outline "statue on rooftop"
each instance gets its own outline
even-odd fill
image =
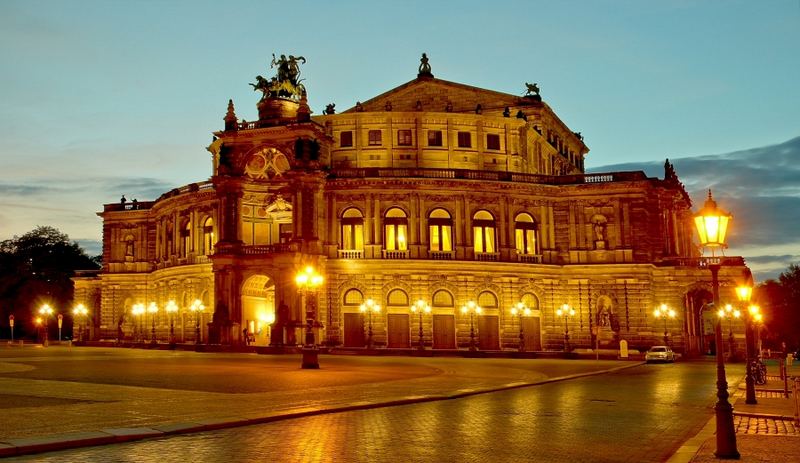
[[[540,94],[540,90],[537,83],[535,83],[531,84],[526,82],[525,85],[527,89],[526,95],[524,96],[528,97],[532,97],[539,96]]]
[[[263,95],[262,100],[269,98],[284,98],[299,99],[306,93],[305,88],[299,77],[300,73],[299,63],[305,64],[306,60],[304,57],[291,55],[287,58],[286,55],[281,55],[278,59],[273,53],[269,68],[276,68],[276,75],[270,79],[267,79],[262,76],[256,76],[256,83],[249,83],[256,91],[261,91]]]
[[[420,61],[421,63],[419,67],[418,73],[418,77],[434,77],[431,71],[431,67],[429,64],[429,60],[426,54],[427,53],[423,53]]]

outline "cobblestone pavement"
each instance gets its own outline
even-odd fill
[[[226,430],[183,435],[153,440],[80,449],[16,458],[8,461],[132,462],[157,461],[161,463],[191,461],[216,462],[274,461],[289,462],[595,462],[657,462],[666,460],[684,440],[693,435],[708,421],[714,400],[714,366],[709,362],[644,365],[612,373],[450,400],[322,415]]]
[[[800,431],[791,419],[779,419],[764,417],[755,417],[738,415],[734,415],[734,425],[736,434],[751,434],[774,435],[795,435],[800,436]],[[800,446],[800,441],[797,445]]]
[[[3,405],[0,423],[0,441],[19,446],[12,440],[114,428],[153,427],[167,428],[179,424],[201,424],[280,416],[288,414],[411,399],[417,397],[444,397],[487,389],[539,382],[548,378],[602,370],[631,363],[612,361],[592,361],[337,356],[320,356],[321,370],[300,370],[300,356],[290,355],[283,356],[157,351],[134,349],[27,347],[20,348],[0,348],[0,392]]]

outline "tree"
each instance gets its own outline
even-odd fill
[[[786,342],[788,349],[797,349],[800,345],[800,266],[796,264],[791,264],[786,271],[782,273],[777,280],[768,280],[758,287],[758,300],[761,304],[765,314],[766,338],[766,345],[775,350],[780,348],[782,342]]]
[[[32,332],[30,320],[41,305],[47,303],[63,313],[72,300],[74,287],[71,279],[76,270],[91,269],[99,269],[97,263],[76,243],[70,241],[67,235],[52,227],[41,226],[23,235],[0,242],[0,311],[2,315],[0,326],[8,327],[8,316],[14,314],[17,321],[14,332],[21,336]],[[5,328],[2,335],[7,337]]]

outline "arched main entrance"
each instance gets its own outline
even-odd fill
[[[243,341],[248,341],[244,336],[245,332],[249,338],[249,344],[262,345],[270,345],[270,325],[275,322],[275,283],[267,275],[252,275],[243,283],[241,292],[242,306],[242,315]]]
[[[687,319],[686,326],[687,344],[686,349],[689,353],[710,354],[715,353],[714,338],[714,327],[715,315],[712,310],[708,310],[708,304],[713,301],[713,295],[709,290],[702,288],[694,288],[687,292],[685,298]]]

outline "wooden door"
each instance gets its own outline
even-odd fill
[[[482,315],[476,317],[477,327],[478,332],[477,335],[479,348],[482,350],[499,350],[499,317],[495,315]]]
[[[525,344],[525,350],[530,351],[542,351],[541,342],[540,319],[539,317],[523,317],[522,319],[524,340]]]
[[[433,349],[455,349],[455,323],[453,315],[433,315]]]
[[[362,317],[360,313],[344,313],[344,347],[365,347],[365,342],[364,329],[362,321]]]
[[[409,340],[409,314],[388,314],[388,348],[405,348],[410,347]]]

